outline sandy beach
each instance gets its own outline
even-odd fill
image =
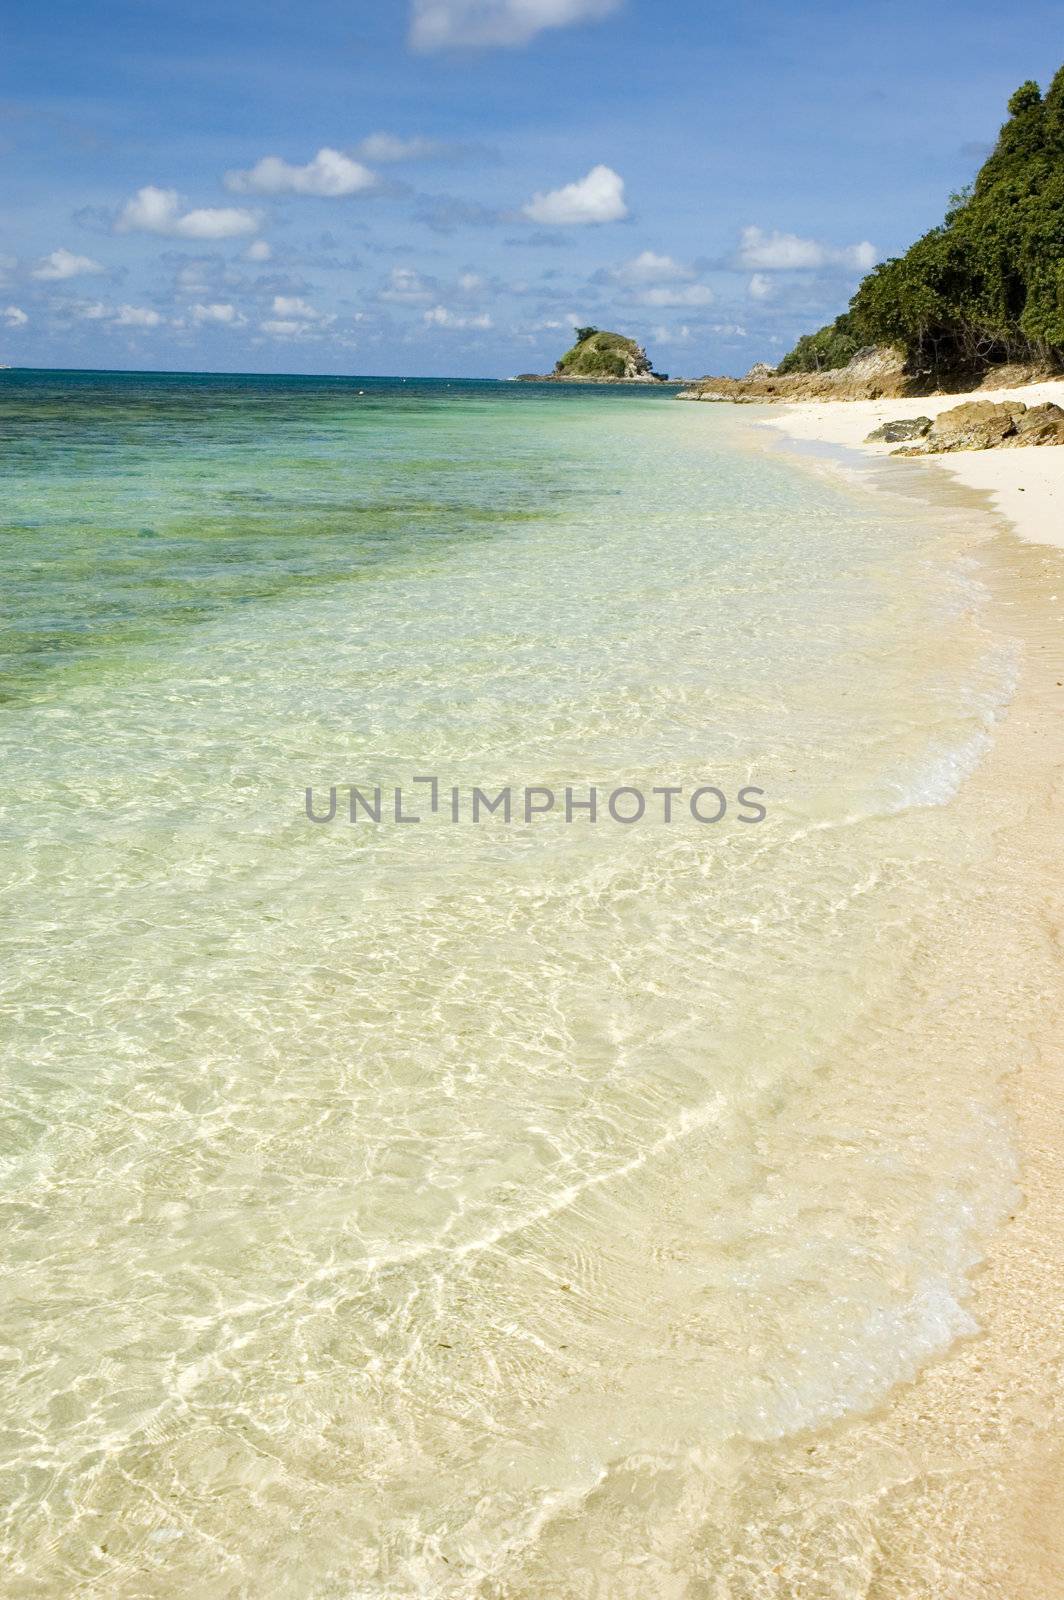
[[[964,805],[997,810],[1005,891],[1026,901],[1030,938],[1002,958],[1016,961],[1015,1002],[1029,1013],[1027,1057],[1002,1083],[1018,1160],[1019,1199],[973,1276],[971,1309],[980,1330],[895,1393],[880,1412],[793,1448],[791,1472],[797,1484],[813,1469],[849,1477],[858,1497],[874,1460],[890,1459],[895,1480],[875,1514],[877,1548],[859,1552],[869,1597],[924,1595],[960,1600],[1057,1600],[1062,1593],[1061,1505],[1064,1500],[1064,1453],[1060,1445],[1064,1310],[1054,1287],[1064,1246],[1064,1063],[1060,1046],[1064,993],[1061,951],[1064,905],[1059,863],[1064,755],[1060,719],[1064,606],[1064,450],[1054,448],[966,452],[876,464],[896,446],[865,443],[866,435],[884,421],[943,412],[969,396],[951,395],[932,398],[780,405],[760,421],[806,446],[836,447],[828,469],[928,498],[971,517],[973,544],[990,566],[1001,625],[1021,641],[1023,668],[1015,697],[986,762],[965,786]],[[1064,380],[1004,391],[980,391],[976,398],[1064,402]],[[1011,821],[1005,797],[1027,796]]]
[[[992,507],[1006,517],[1023,538],[1064,547],[1064,449],[1049,448],[959,452],[916,459],[912,465],[898,461],[899,474],[925,471],[928,466],[946,472],[959,484],[988,494]],[[1020,399],[1029,407],[1050,401],[1064,407],[1064,378],[1006,390],[981,389],[972,395],[950,394],[914,399],[789,404],[776,407],[765,421],[794,438],[858,450],[872,457],[889,457],[898,445],[866,443],[867,435],[885,422],[916,416],[935,418],[968,399],[996,401]]]

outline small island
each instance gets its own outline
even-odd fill
[[[557,362],[553,372],[548,374],[520,374],[517,381],[530,382],[630,383],[668,383],[668,375],[655,372],[644,348],[631,338],[621,334],[588,326],[575,328],[575,343]]]

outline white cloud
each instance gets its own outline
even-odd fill
[[[669,256],[645,250],[638,255],[613,270],[613,276],[622,282],[630,284],[650,284],[689,279],[694,276],[693,270]]]
[[[748,285],[748,295],[755,300],[766,300],[772,297],[774,290],[772,280],[763,272],[755,272],[750,279]]]
[[[361,159],[383,164],[428,158],[438,154],[442,148],[438,142],[420,137],[403,138],[386,132],[378,132],[365,137],[356,148],[356,153]]]
[[[273,337],[284,338],[320,338],[326,328],[336,321],[335,315],[319,312],[302,297],[297,296],[275,295],[272,304],[273,316],[260,324],[261,331]]]
[[[276,295],[273,300],[272,308],[275,315],[284,318],[293,318],[308,322],[326,320],[325,314],[319,312],[302,297],[294,296]]]
[[[268,242],[262,239],[257,239],[250,244],[245,253],[245,258],[250,261],[260,263],[270,261],[272,254],[272,249]]]
[[[470,316],[464,316],[453,313],[440,304],[424,312],[424,321],[428,325],[460,330],[479,329],[490,329],[493,325],[491,317],[486,313]]]
[[[832,266],[840,266],[859,271],[867,271],[875,264],[878,252],[867,240],[851,246],[838,248],[813,240],[775,230],[769,233],[756,226],[743,228],[736,260],[739,266],[764,271],[816,269]]]
[[[342,198],[363,192],[375,186],[377,180],[375,174],[362,163],[335,149],[323,146],[309,162],[302,166],[290,164],[277,156],[266,156],[248,171],[229,171],[225,177],[226,186],[233,192],[272,195],[288,194],[324,198]]]
[[[75,316],[82,320],[111,322],[114,326],[134,328],[151,328],[160,326],[165,320],[161,314],[153,309],[127,304],[114,307],[101,302],[87,302],[83,301],[67,307]]]
[[[422,303],[432,299],[437,290],[413,268],[396,266],[391,269],[386,285],[380,292],[380,298],[385,301],[402,304],[413,304]]]
[[[409,39],[413,49],[424,51],[457,48],[511,47],[525,44],[542,31],[601,19],[618,9],[621,0],[413,0]]]
[[[199,303],[192,305],[190,313],[193,321],[198,324],[213,323],[227,325],[239,325],[245,320],[231,303]]]
[[[115,225],[117,232],[137,231],[190,239],[223,239],[256,231],[259,219],[250,211],[234,208],[201,208],[183,212],[181,198],[177,191],[145,186],[125,205]]]
[[[655,307],[702,307],[710,305],[715,299],[713,292],[707,285],[693,284],[649,288],[641,292],[637,297],[640,304]]]
[[[160,313],[152,309],[126,304],[122,304],[113,314],[112,319],[115,325],[121,327],[135,327],[144,328],[157,327],[162,323],[163,319]]]
[[[97,274],[105,271],[101,264],[89,257],[75,254],[63,248],[58,248],[39,262],[32,275],[36,279],[50,281],[66,280],[81,275]]]
[[[600,164],[592,168],[584,178],[553,191],[538,193],[522,209],[524,216],[535,222],[552,226],[561,225],[596,224],[622,220],[628,216],[628,209],[624,199],[624,180],[608,166]]]
[[[25,326],[30,319],[23,309],[16,305],[10,304],[2,308],[2,313],[9,328],[20,328]]]

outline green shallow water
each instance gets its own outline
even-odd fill
[[[9,1291],[0,1372],[3,1565],[18,1594],[496,1596],[693,1594],[715,1572],[734,1594],[760,1593],[718,1502],[742,1503],[741,1454],[869,1406],[970,1325],[965,1278],[1012,1187],[994,1084],[1021,1043],[1004,996],[968,997],[962,977],[1002,935],[984,902],[994,845],[963,796],[1011,693],[1018,662],[986,621],[985,591],[959,515],[933,517],[754,450],[721,409],[672,405],[669,395],[454,382],[0,374],[3,472],[4,1047],[3,1232]],[[305,787],[407,785],[423,773],[445,788],[677,786],[764,789],[765,821],[585,822],[424,817],[415,825],[306,821]],[[946,1013],[952,1048],[929,1047],[927,1017]]]

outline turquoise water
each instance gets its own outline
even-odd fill
[[[10,1291],[3,1332],[0,1550],[15,1593],[126,1596],[684,1595],[696,1569],[729,1576],[729,1595],[761,1593],[718,1502],[743,1496],[738,1456],[867,1407],[970,1326],[965,1276],[1010,1192],[1011,1164],[994,1088],[1019,1035],[990,990],[966,999],[964,976],[1001,935],[981,895],[994,841],[963,797],[1015,684],[1016,654],[992,629],[963,517],[928,514],[760,450],[723,408],[674,405],[669,394],[454,382],[0,373],[3,586],[4,1248]],[[715,787],[764,791],[764,821],[645,820],[424,816],[418,825],[345,821],[344,785],[405,787],[425,773],[459,789]],[[307,822],[304,790],[342,790],[334,823]],[[950,1049],[929,1042],[928,1015],[950,1017]]]

